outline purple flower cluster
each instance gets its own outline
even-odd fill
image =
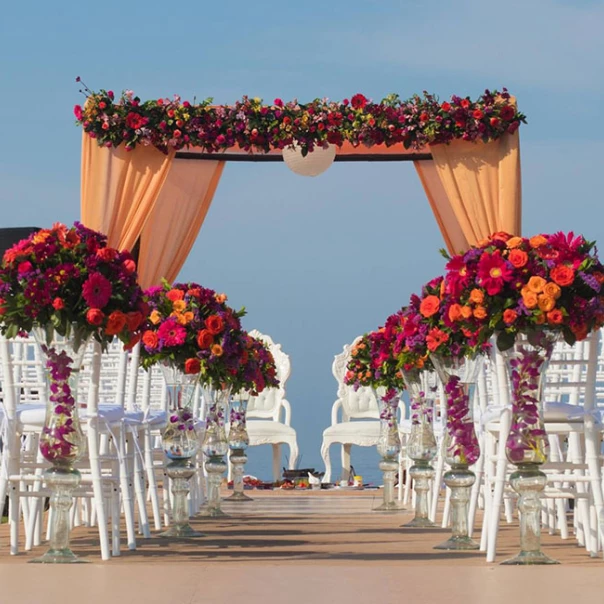
[[[451,376],[445,386],[445,391],[447,398],[447,447],[446,456],[449,464],[468,465],[474,465],[480,456],[480,448],[475,431],[470,409],[470,398],[458,376]]]
[[[46,366],[49,372],[50,391],[49,396],[49,401],[53,408],[52,420],[45,425],[40,436],[40,450],[43,457],[51,463],[55,463],[61,460],[72,462],[76,460],[79,452],[76,440],[76,426],[74,420],[75,402],[69,382],[72,371],[71,365],[72,360],[65,351],[57,353],[55,349],[42,346],[43,350],[47,356]]]
[[[548,444],[540,413],[540,381],[551,350],[518,346],[515,358],[508,359],[508,365],[512,390],[512,423],[506,444],[506,454],[510,462],[515,464],[528,463],[543,463],[547,460]]]

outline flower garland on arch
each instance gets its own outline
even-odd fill
[[[330,144],[340,146],[347,142],[355,146],[395,145],[400,143],[407,149],[420,149],[426,145],[445,144],[457,139],[487,142],[516,131],[521,123],[526,123],[525,115],[519,112],[506,89],[485,92],[477,100],[453,95],[449,101],[442,102],[434,95],[424,92],[404,101],[395,93],[376,103],[359,93],[339,102],[317,99],[305,104],[295,100],[287,102],[277,99],[270,105],[264,105],[260,98],[243,97],[232,105],[213,105],[211,98],[196,104],[181,100],[179,96],[143,101],[131,91],[125,91],[118,97],[110,90],[91,91],[84,83],[82,91],[87,97],[86,103],[74,107],[75,120],[100,146],[116,147],[124,143],[126,150],[133,150],[137,145],[154,146],[163,152],[197,146],[208,152],[219,152],[238,146],[246,152],[264,152],[299,145],[303,155]]]

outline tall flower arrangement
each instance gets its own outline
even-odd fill
[[[18,243],[4,253],[0,270],[0,318],[2,332],[12,338],[19,332],[31,332],[33,325],[50,326],[63,336],[75,328],[83,339],[92,335],[104,345],[116,337],[130,345],[135,343],[148,311],[137,282],[136,264],[129,252],[108,247],[106,236],[87,228],[77,222],[71,228],[57,222],[52,228],[38,231]]]
[[[526,121],[525,116],[517,110],[505,88],[500,92],[487,90],[476,100],[454,96],[443,102],[427,92],[404,101],[394,93],[377,103],[358,93],[340,102],[318,99],[304,104],[295,100],[287,102],[277,99],[266,106],[261,99],[245,97],[231,105],[214,105],[211,98],[197,104],[181,100],[179,96],[142,101],[129,90],[117,97],[112,90],[93,91],[83,86],[87,99],[83,106],[75,105],[74,112],[77,123],[102,146],[113,147],[124,143],[127,149],[133,149],[138,145],[152,145],[163,151],[191,146],[200,147],[209,152],[218,152],[237,146],[246,151],[268,152],[272,149],[282,149],[297,143],[304,155],[315,148],[331,144],[340,146],[345,142],[363,146],[403,144],[405,148],[419,149],[427,144],[447,143],[455,139],[488,141],[516,131],[520,124]]]
[[[172,285],[164,281],[162,286],[150,288],[145,293],[145,299],[151,311],[143,328],[141,355],[143,367],[148,367],[160,361],[170,362],[186,374],[198,375],[200,383],[219,388],[224,384],[233,384],[239,372],[244,348],[244,334],[240,320],[245,310],[235,311],[226,304],[226,296],[194,283],[180,283]]]
[[[528,238],[498,233],[462,255],[451,257],[447,265],[446,291],[460,299],[461,304],[472,310],[471,314],[460,314],[454,317],[454,322],[459,329],[469,329],[476,333],[480,342],[485,342],[494,332],[498,334],[497,344],[502,351],[511,347],[517,334],[537,332],[544,329],[560,332],[569,344],[583,339],[593,330],[604,325],[604,299],[602,288],[604,281],[604,267],[599,260],[593,243],[580,236],[558,232],[554,234],[541,234]]]

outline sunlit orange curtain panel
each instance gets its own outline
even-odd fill
[[[426,194],[449,253],[454,254],[469,248],[469,243],[456,217],[433,160],[424,160],[420,161],[414,161],[414,165]]]
[[[138,146],[135,150],[128,152],[123,145],[117,148],[99,147],[96,140],[83,133],[82,148],[81,183],[81,220],[84,225],[107,234],[109,245],[120,249],[132,249],[139,236],[146,221],[155,204],[167,176],[175,153],[164,154],[153,147]]]
[[[171,283],[175,280],[193,245],[204,221],[224,169],[225,161],[201,161],[178,159],[172,165],[168,176],[157,201],[142,231],[140,248],[138,274],[140,284],[144,288],[160,284],[163,277]]]
[[[435,167],[457,224],[444,222],[441,228],[448,233],[451,227],[455,231],[461,230],[468,244],[472,245],[498,231],[505,231],[514,234],[521,234],[521,178],[519,137],[517,132],[511,135],[507,134],[497,140],[486,143],[474,143],[463,141],[454,141],[448,145],[436,145],[430,148]],[[448,237],[456,247],[459,243],[452,234]],[[426,188],[426,191],[430,199],[430,189]],[[466,247],[452,251],[465,251]]]

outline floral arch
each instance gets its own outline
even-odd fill
[[[210,99],[200,103],[181,102],[180,97],[142,101],[128,90],[118,98],[109,90],[92,91],[84,86],[87,102],[74,108],[76,119],[83,129],[82,152],[81,219],[87,226],[106,233],[112,246],[131,249],[139,242],[139,277],[144,288],[159,283],[162,277],[173,281],[187,258],[202,225],[223,172],[226,161],[281,161],[283,150],[295,146],[303,156],[329,146],[336,147],[335,161],[413,161],[449,252],[459,252],[500,229],[517,235],[521,230],[521,177],[518,126],[526,120],[507,91],[487,91],[477,99],[455,96],[445,103],[426,93],[403,100],[393,94],[376,104],[360,93],[338,102],[317,99],[306,104],[275,99],[271,106],[247,97],[231,105],[213,105]]]

